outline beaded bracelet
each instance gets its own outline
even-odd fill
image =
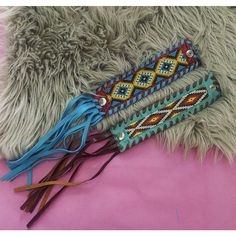
[[[30,227],[48,207],[55,198],[59,196],[66,187],[73,186],[78,186],[95,178],[101,173],[114,157],[144,140],[175,125],[212,104],[221,96],[220,85],[211,73],[205,78],[197,81],[192,84],[182,88],[166,97],[162,100],[155,103],[133,115],[130,119],[121,122],[107,131],[100,133],[91,133],[88,137],[85,145],[79,153],[68,155],[58,161],[51,171],[38,183],[33,185],[20,187],[15,189],[16,192],[30,190],[28,198],[20,208],[27,212],[33,212],[36,206],[40,203],[39,210],[26,227]],[[79,182],[73,182],[73,178],[78,171],[81,165],[87,160],[105,154],[112,154],[110,158],[102,166],[97,173],[90,178]],[[49,199],[49,197],[54,185],[62,185],[62,188]],[[91,153],[89,150],[93,145],[104,144]],[[69,172],[71,175],[67,181],[61,181],[60,179],[65,177]],[[72,145],[77,146],[75,141]]]
[[[0,178],[3,180],[12,180],[24,172],[28,172],[28,183],[32,183],[32,176],[31,172],[34,167],[45,161],[58,159],[62,155],[77,153],[86,145],[87,137],[91,128],[95,126],[106,117],[125,109],[151,94],[161,89],[201,65],[201,62],[198,53],[197,48],[193,46],[192,41],[187,38],[179,41],[174,45],[154,55],[139,66],[111,79],[98,88],[95,95],[83,94],[74,98],[70,101],[56,125],[46,134],[31,148],[18,159],[9,161],[7,163],[11,171]],[[71,138],[77,134],[81,135],[80,144],[74,149],[70,147]]]

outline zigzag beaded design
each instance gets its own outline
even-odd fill
[[[100,110],[105,112],[105,116],[111,115],[130,106],[143,98],[164,87],[196,68],[201,64],[198,54],[193,46],[191,41],[188,39],[182,39],[174,45],[154,55],[138,67],[136,67],[116,77],[105,83],[99,88],[97,89],[95,99],[99,100],[102,97],[106,99],[106,105]],[[193,54],[191,57],[187,55],[187,51],[192,50]]]
[[[190,85],[171,95],[167,98],[143,110],[139,113],[134,115],[132,118],[125,122],[122,122],[115,127],[111,129],[111,131],[117,140],[117,137],[122,137],[122,141],[118,139],[118,144],[120,148],[121,152],[147,138],[156,133],[163,131],[168,128],[181,121],[192,114],[196,113],[215,101],[221,94],[217,81],[213,77],[210,73],[206,79],[202,79]]]
[[[192,92],[187,95],[184,96],[178,100],[167,105],[163,108],[139,120],[132,123],[125,129],[129,137],[132,138],[137,136],[141,134],[147,130],[153,128],[169,119],[171,119],[175,116],[184,111],[194,106],[204,100],[208,96],[208,92],[206,88],[202,88],[204,89],[199,89]]]

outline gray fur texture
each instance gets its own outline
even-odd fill
[[[7,34],[7,53],[1,66],[0,129],[0,149],[3,157],[10,159],[15,159],[31,146],[54,125],[69,100],[73,97],[83,92],[91,92],[103,82],[131,67],[137,65],[150,55],[155,52],[171,45],[182,37],[190,37],[194,43],[199,45],[204,66],[168,87],[129,109],[105,120],[97,126],[104,130],[122,118],[126,118],[139,109],[157,100],[166,94],[202,77],[209,71],[213,71],[221,86],[224,96],[213,105],[178,125],[164,132],[161,136],[169,150],[173,150],[178,145],[182,144],[186,149],[197,148],[199,156],[203,157],[209,148],[214,147],[217,155],[222,153],[232,162],[236,151],[236,26],[235,10],[225,7],[14,7],[9,9],[2,9],[1,15]]]

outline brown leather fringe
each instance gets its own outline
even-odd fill
[[[94,179],[101,174],[104,169],[119,152],[119,149],[116,142],[113,138],[111,132],[106,132],[98,134],[93,134],[89,136],[85,146],[81,152],[77,154],[68,154],[61,158],[52,169],[39,183],[28,186],[22,186],[15,189],[15,192],[30,190],[28,198],[21,207],[22,210],[32,213],[38,204],[40,203],[39,209],[37,213],[27,225],[27,227],[31,227],[34,223],[48,207],[53,201],[56,198],[63,192],[66,187],[73,186],[78,186]],[[82,165],[88,160],[92,158],[98,157],[107,154],[112,154],[112,156],[104,163],[96,174],[90,178],[79,182],[72,182],[76,174]],[[87,151],[89,147],[93,144],[102,142],[103,141],[107,141],[104,145],[91,153]],[[51,193],[55,185],[62,185],[64,186],[49,199]],[[58,180],[64,176],[70,173],[71,174],[67,182]]]

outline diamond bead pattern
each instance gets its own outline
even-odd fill
[[[172,102],[168,104],[163,108],[150,115],[149,115],[142,119],[133,123],[126,128],[127,133],[129,137],[133,138],[139,135],[145,131],[154,127],[164,122],[168,119],[172,118],[185,110],[186,110],[199,103],[208,97],[208,93],[207,89],[199,89],[195,91],[194,91],[178,100],[176,102]]]
[[[188,63],[185,56],[181,50],[176,49],[168,56],[160,58],[157,62],[152,64],[150,68],[146,68],[138,70],[133,77],[131,76],[124,79],[124,81],[118,82],[110,92],[108,92],[108,96],[112,98],[112,100],[121,101],[125,101],[129,99],[134,94],[135,94],[141,90],[145,90],[148,89],[154,85],[158,78],[158,83],[160,80],[164,80],[178,72],[178,69],[182,69],[189,64]]]
[[[156,74],[162,76],[170,76],[174,74],[178,63],[177,60],[169,58],[164,58],[160,59],[155,70]]]
[[[134,89],[134,85],[131,83],[120,82],[116,84],[111,94],[111,96],[113,99],[122,100],[126,100],[131,97],[132,93]]]
[[[154,55],[139,66],[132,69],[106,82],[96,90],[96,98],[98,99],[104,96],[107,100],[107,104],[102,109],[106,117],[113,114],[128,107],[171,83],[199,66],[201,62],[199,56],[196,54],[191,60],[185,55],[187,50],[192,49],[192,42],[188,39],[182,39],[171,47],[163,50]]]
[[[156,73],[150,70],[141,70],[139,71],[138,71],[134,78],[134,79],[133,83],[136,88],[149,88],[153,83],[155,79],[156,74],[154,74]]]

